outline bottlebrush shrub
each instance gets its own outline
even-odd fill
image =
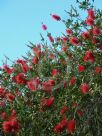
[[[77,0],[80,9],[83,10],[87,17],[85,19],[81,19],[77,9],[72,6],[70,12],[66,12],[69,14],[69,20],[63,21],[59,15],[53,14],[51,18],[55,21],[60,21],[64,22],[66,26],[65,33],[62,37],[58,37],[54,38],[51,34],[46,31],[47,27],[46,24],[43,24],[42,28],[47,34],[48,38],[50,42],[50,47],[46,42],[46,41],[41,34],[42,42],[36,46],[32,43],[29,44],[30,50],[25,58],[19,59],[13,63],[11,67],[6,64],[0,69],[0,131],[1,135],[10,136],[64,136],[102,136],[102,11],[98,10],[93,7],[92,3],[87,0],[81,1],[81,2]]]

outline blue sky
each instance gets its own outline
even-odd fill
[[[27,52],[28,48],[26,45],[30,41],[34,43],[39,43],[40,39],[40,33],[44,34],[45,35],[42,29],[41,28],[41,22],[44,22],[48,27],[48,31],[50,32],[55,36],[61,34],[61,32],[64,32],[65,27],[62,23],[51,20],[50,13],[54,13],[59,15],[64,19],[68,18],[67,17],[67,14],[63,11],[65,10],[69,10],[71,4],[76,5],[75,0],[0,0],[0,66],[2,65],[2,61],[5,61],[5,59],[4,55],[8,56],[11,60],[15,60],[15,59],[19,58]],[[96,0],[95,6],[101,9],[102,9],[102,0]]]

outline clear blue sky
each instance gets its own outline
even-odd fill
[[[61,32],[64,32],[65,27],[62,23],[51,20],[50,13],[55,13],[59,15],[64,19],[67,18],[67,14],[63,11],[65,10],[69,10],[71,4],[76,5],[75,2],[75,0],[0,0],[0,67],[2,64],[2,60],[6,61],[5,60],[4,55],[6,55],[12,60],[19,58],[27,52],[28,48],[25,44],[27,44],[29,40],[30,41],[34,43],[39,43],[40,39],[40,33],[44,33],[42,29],[41,28],[41,22],[44,22],[48,27],[48,31],[53,33],[52,34],[55,36],[60,33],[61,35]],[[96,0],[95,6],[101,9],[102,9],[102,0]]]

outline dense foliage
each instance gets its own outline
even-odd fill
[[[55,14],[51,15],[52,19],[56,21],[62,21],[66,26],[65,34],[60,37],[53,38],[51,34],[47,30],[47,26],[44,24],[42,24],[42,28],[47,34],[50,43],[49,45],[41,34],[41,43],[36,45],[32,43],[28,45],[30,49],[26,56],[21,59],[19,59],[10,66],[5,63],[1,69],[0,67],[0,129],[1,127],[0,133],[1,135],[10,136],[62,136],[102,136],[102,11],[95,9],[93,5],[94,1],[90,1],[86,0],[81,1],[77,0],[77,3],[82,12],[86,13],[86,19],[81,18],[79,13],[77,9],[72,6],[70,11],[65,12],[70,16],[66,21],[61,19],[61,17]]]

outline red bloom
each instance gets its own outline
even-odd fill
[[[95,13],[93,9],[88,9],[88,16],[93,19],[95,18]]]
[[[61,124],[57,124],[54,128],[54,132],[57,133],[61,133],[63,130]]]
[[[62,37],[62,40],[65,44],[68,40],[68,37]]]
[[[55,14],[51,15],[54,20],[60,21],[61,20],[60,16],[59,16]]]
[[[24,74],[23,73],[19,73],[15,78],[15,81],[19,84],[26,84],[26,80]]]
[[[5,102],[4,101],[0,101],[0,106],[3,107],[5,106]]]
[[[93,54],[90,50],[88,50],[85,55],[83,59],[84,59],[85,62],[89,62],[87,61],[94,62],[95,60],[95,58]]]
[[[100,35],[101,32],[100,29],[96,26],[94,27],[92,33],[93,31],[93,35],[97,36]]]
[[[78,38],[74,37],[73,36],[70,40],[71,44],[76,45],[78,45],[79,41]]]
[[[3,68],[8,74],[9,76],[13,71],[14,70],[10,68],[6,65],[4,65]]]
[[[54,86],[54,81],[48,80],[49,81],[45,81],[42,85],[42,89],[46,92],[50,93],[52,90],[53,84]]]
[[[33,51],[36,57],[39,58],[40,58],[41,54],[41,49],[39,45],[38,46],[33,48]]]
[[[81,91],[83,94],[87,94],[89,90],[89,88],[88,84],[84,83],[82,84],[81,85]]]
[[[94,25],[94,20],[90,18],[86,18],[88,19],[85,21],[87,25],[91,26]]]
[[[63,109],[60,110],[60,115],[66,114],[64,113],[70,109],[66,106],[65,106],[61,108]]]
[[[2,125],[3,125],[3,131],[6,133],[17,133],[18,132],[20,128],[20,124],[19,123],[16,119],[13,119],[9,121],[4,121]]]
[[[88,32],[83,32],[81,36],[85,39],[88,39],[90,35],[90,33]]]
[[[50,35],[48,37],[50,42],[52,42],[53,44],[54,41],[53,37]]]
[[[40,84],[40,80],[37,78],[32,80],[27,82],[27,85],[30,90],[34,92],[35,91],[37,90]]]
[[[99,48],[102,52],[102,44]]]
[[[63,46],[62,49],[62,51],[66,52],[67,51],[67,47],[65,46]]]
[[[52,76],[56,76],[60,73],[59,72],[57,69],[53,69],[51,73],[52,73]]]
[[[67,124],[68,122],[66,118],[64,119],[58,124],[54,127],[54,132],[57,133],[61,133],[67,126]]]
[[[39,60],[37,59],[39,58],[35,57],[32,59],[32,63],[35,64],[37,64]]]
[[[71,134],[75,132],[76,122],[74,119],[69,121],[68,120],[67,129],[70,134]]]
[[[21,69],[23,70],[21,71],[25,73],[30,69],[29,66],[25,63],[23,63]]]
[[[0,87],[0,97],[3,97],[5,93],[5,88],[4,87]]]
[[[98,67],[98,65],[95,69],[96,74],[97,73],[100,73],[101,71],[101,67]]]
[[[55,98],[53,97],[49,97],[51,98],[46,98],[41,101],[41,105],[43,106],[50,107],[53,105]]]
[[[75,77],[72,77],[69,82],[71,84],[69,85],[74,85],[76,81]]]
[[[15,96],[11,93],[10,92],[6,94],[6,99],[10,102],[12,102],[15,98]]]
[[[0,116],[4,121],[7,117],[7,116],[6,112],[2,112]]]
[[[77,110],[77,114],[81,117],[83,116],[83,111],[79,110]]]
[[[44,24],[42,24],[42,28],[43,30],[47,30],[47,26]]]
[[[73,33],[71,29],[67,29],[66,32],[67,34],[71,35]]]
[[[81,72],[85,71],[85,66],[81,65],[78,66],[78,71]]]

